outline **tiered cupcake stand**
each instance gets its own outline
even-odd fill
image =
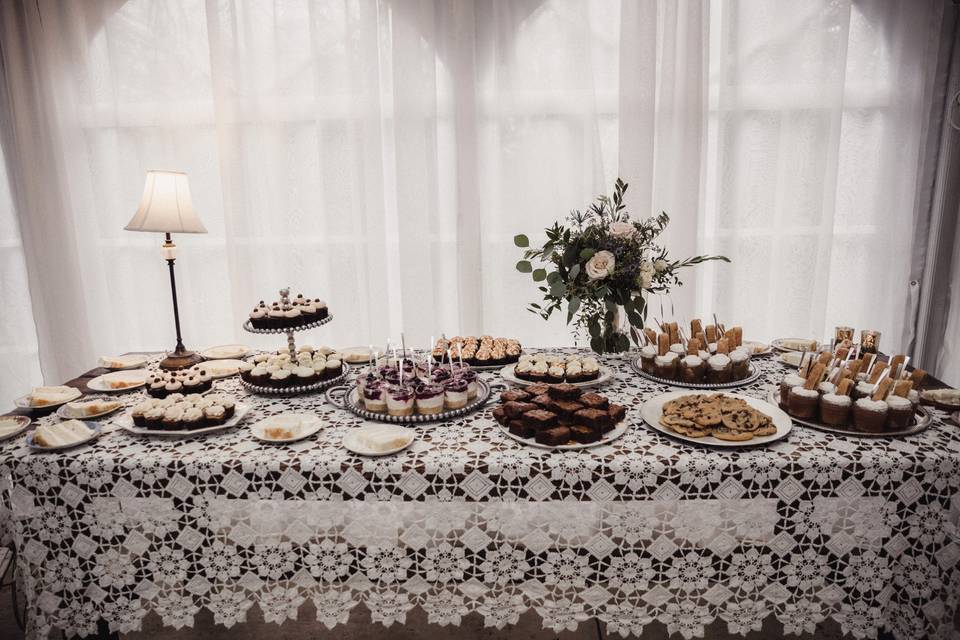
[[[306,385],[283,387],[266,387],[252,384],[241,378],[240,382],[248,390],[254,393],[266,395],[295,395],[323,390],[341,383],[346,379],[350,368],[348,364],[344,362],[341,374],[336,377]],[[292,360],[296,362],[297,349],[295,337],[296,333],[313,329],[324,325],[332,321],[333,315],[329,314],[324,318],[311,323],[289,328],[257,328],[252,326],[249,319],[244,322],[243,329],[253,334],[286,334],[289,353]],[[290,301],[289,288],[282,288],[280,292],[282,306],[284,310],[292,309],[293,305]]]

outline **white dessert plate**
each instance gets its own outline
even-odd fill
[[[350,364],[366,364],[372,359],[372,353],[369,346],[353,346],[344,348],[338,350],[342,355],[344,361]],[[382,349],[378,352],[383,353]]]
[[[118,410],[123,408],[123,404],[119,403],[112,409],[91,414],[79,415],[72,415],[69,403],[61,405],[55,413],[61,418],[65,420],[73,419],[86,420],[99,417],[113,413]],[[108,398],[104,397],[100,398],[94,397],[87,397],[84,401],[95,400],[112,401]]]
[[[812,350],[816,351],[819,344],[814,340],[799,338],[779,338],[771,341],[771,347],[775,350],[782,352],[794,351],[798,352],[803,351],[810,351],[809,344],[812,343],[816,346]]]
[[[319,417],[313,414],[301,413],[283,413],[262,419],[249,427],[252,434],[256,439],[270,443],[290,443],[304,439],[318,432],[323,424]],[[292,437],[279,439],[268,437],[264,431],[269,427],[284,427],[293,433]]]
[[[791,418],[778,407],[759,399],[744,395],[724,392],[723,395],[741,399],[747,402],[753,408],[765,414],[771,418],[778,431],[774,434],[756,437],[746,441],[729,441],[710,436],[695,438],[683,435],[673,431],[661,425],[659,421],[663,414],[662,408],[666,402],[686,395],[713,395],[717,392],[678,391],[659,395],[649,400],[643,405],[641,412],[644,419],[651,428],[670,437],[693,443],[730,448],[741,448],[762,445],[779,440],[787,436],[791,430],[793,424]]]
[[[211,426],[192,430],[170,430],[152,429],[136,426],[133,422],[132,415],[132,408],[128,411],[114,419],[114,424],[132,434],[167,437],[188,437],[212,433],[232,428],[242,421],[251,408],[248,403],[236,402],[234,415],[222,425]]]
[[[128,354],[126,355],[111,357],[100,357],[98,361],[99,366],[105,368],[113,370],[124,370],[140,368],[146,364],[149,360],[149,356],[142,354]]]
[[[118,371],[104,374],[93,379],[87,383],[87,387],[93,391],[107,393],[117,393],[129,391],[145,386],[150,373],[145,369]],[[118,387],[111,386],[116,383],[126,383],[128,386]]]
[[[204,362],[193,367],[196,371],[202,369],[207,371],[210,376],[215,379],[219,379],[229,377],[239,373],[239,367],[245,362],[235,359],[218,359]]]
[[[803,356],[803,352],[791,351],[787,352],[781,352],[778,359],[781,363],[788,367],[794,368],[798,368],[801,360]]]
[[[365,456],[376,457],[390,455],[397,453],[409,447],[415,438],[415,430],[393,425],[370,425],[357,428],[350,431],[343,437],[342,442],[343,446],[354,454]],[[406,436],[405,444],[400,445],[387,450],[376,450],[366,447],[362,442],[361,437],[364,430],[374,428],[381,430],[387,427],[396,429],[397,434],[401,434]]]
[[[757,357],[766,355],[772,352],[771,346],[766,343],[755,341],[743,341],[742,345],[750,349],[751,356],[755,356]]]
[[[602,365],[599,369],[599,375],[597,379],[569,383],[580,388],[588,388],[601,386],[605,384],[613,377],[613,373],[611,369]],[[536,381],[519,378],[514,371],[516,364],[505,365],[500,371],[500,374],[503,379],[512,384],[523,387],[536,384]]]
[[[524,438],[511,432],[505,425],[498,424],[501,430],[506,436],[523,444],[542,449],[563,451],[566,450],[578,450],[591,448],[607,444],[619,438],[629,429],[629,425],[626,419],[620,421],[614,429],[604,434],[600,440],[590,443],[582,443],[559,445],[549,445],[536,442],[533,438]]]
[[[30,418],[26,416],[21,416],[4,416],[0,417],[0,441],[4,441],[18,436],[28,429],[32,422]]]
[[[222,360],[243,358],[251,352],[251,348],[249,346],[237,344],[222,345],[211,347],[201,352],[200,355],[207,360]]]
[[[922,404],[930,404],[941,410],[951,412],[960,409],[960,390],[955,389],[943,388],[944,389],[925,390],[920,393],[920,399]]]
[[[102,434],[101,423],[83,421],[90,432],[89,436],[67,444],[50,447],[46,447],[38,445],[34,442],[34,436],[35,432],[32,432],[27,435],[26,443],[29,448],[36,452],[45,452],[58,451],[72,448],[87,443],[96,439]]]
[[[54,408],[66,403],[74,400],[82,396],[82,392],[78,389],[69,387],[74,392],[71,394],[65,395],[61,401],[43,405],[33,405],[30,401],[30,394],[25,395],[15,400],[14,403],[17,408],[28,409],[49,409]]]

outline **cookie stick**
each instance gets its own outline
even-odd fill
[[[886,378],[879,383],[878,384],[871,397],[874,400],[882,400],[886,398],[888,393],[895,382],[891,378]]]
[[[696,336],[703,331],[702,321],[698,318],[691,320],[690,324],[691,336],[697,337]]]
[[[909,393],[913,387],[913,382],[910,380],[905,380],[901,379],[896,381],[894,385],[893,396],[908,397]]]
[[[707,325],[705,329],[705,333],[707,344],[715,343],[717,340],[717,329],[715,325]]]
[[[911,374],[910,379],[914,384],[914,388],[919,389],[927,375],[926,371],[922,369],[915,368]]]
[[[669,340],[669,335],[665,333],[660,333],[657,337],[658,355],[662,356],[666,354],[669,350],[670,343]]]
[[[820,382],[822,376],[825,368],[823,364],[817,363],[812,369],[809,375],[808,375],[804,384],[804,388],[808,390],[814,390]]]
[[[700,348],[700,342],[698,338],[691,338],[687,344],[687,355],[698,355]]]
[[[882,375],[886,372],[890,372],[887,366],[887,363],[881,361],[877,361],[874,366],[869,377],[869,380],[872,384],[876,384],[880,380]]]
[[[849,396],[854,388],[854,381],[849,378],[843,378],[837,386],[836,394],[841,395]]]

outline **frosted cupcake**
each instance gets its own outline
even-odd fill
[[[792,387],[799,386],[803,386],[805,383],[805,379],[797,374],[788,374],[781,380],[780,387],[780,405],[785,408],[788,407],[789,397],[789,392]]]
[[[832,393],[821,395],[820,402],[820,413],[821,421],[826,425],[839,427],[848,424],[850,417],[850,412],[852,404],[852,400],[849,396]]]
[[[658,354],[657,349],[654,345],[649,345],[649,344],[641,348],[640,353],[640,363],[642,371],[649,374],[654,374],[654,361]]]
[[[707,359],[707,382],[714,384],[726,383],[732,381],[733,371],[732,359],[727,354],[716,354]]]
[[[660,378],[667,379],[675,379],[676,377],[679,357],[674,352],[669,352],[661,356],[655,357],[654,371],[654,375]]]
[[[684,382],[689,383],[698,383],[702,382],[706,371],[706,365],[700,357],[695,355],[687,355],[680,360],[679,367],[679,379]]]
[[[750,362],[751,358],[750,354],[746,349],[741,347],[736,349],[729,354],[732,364],[732,380],[741,380],[747,378],[750,373]]]
[[[873,433],[878,433],[882,432],[887,421],[888,407],[887,403],[882,400],[875,400],[865,397],[855,401],[853,408],[853,421],[856,428],[861,431]]]
[[[802,386],[795,386],[790,389],[788,397],[788,412],[795,417],[803,419],[811,419],[815,417],[818,408],[819,394],[815,389],[807,389]]]
[[[888,407],[887,426],[893,430],[905,429],[910,423],[913,417],[914,410],[910,400],[904,397],[896,396],[891,396],[885,399]]]
[[[476,398],[478,394],[477,377],[476,372],[470,369],[465,366],[465,367],[457,372],[457,377],[462,380],[466,381],[468,385],[468,399],[472,399]]]

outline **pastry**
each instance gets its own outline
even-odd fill
[[[354,441],[364,449],[374,453],[383,453],[406,447],[414,439],[414,432],[410,429],[394,425],[379,424],[375,425],[365,425],[351,432]]]
[[[815,419],[819,403],[819,393],[814,389],[808,389],[803,386],[794,386],[789,391],[787,407],[790,414],[801,419]]]
[[[204,393],[213,387],[213,377],[200,363],[191,368],[172,371],[162,370],[152,371],[148,377],[146,388],[149,395],[158,398],[164,398],[171,394],[184,392],[193,393]]]
[[[467,381],[457,378],[452,378],[443,383],[445,394],[445,407],[448,409],[458,409],[466,406],[469,400],[468,391],[469,386]]]
[[[535,434],[535,441],[541,444],[554,446],[566,444],[570,441],[572,436],[570,428],[565,426],[556,426],[537,430]]]
[[[37,408],[60,404],[79,397],[80,393],[76,388],[65,386],[41,386],[33,389],[27,398],[30,407]]]
[[[435,342],[432,352],[433,358],[439,362],[443,362],[449,355],[454,362],[461,361],[472,366],[498,366],[518,362],[522,349],[518,340],[485,335],[480,337],[470,336],[455,336],[450,339],[440,338]]]
[[[706,370],[706,364],[698,355],[686,355],[679,361],[679,380],[688,383],[699,383],[703,382]]]
[[[913,417],[914,411],[913,406],[908,398],[894,395],[888,397],[885,401],[888,407],[887,418],[887,427],[891,430],[898,430],[906,428],[910,423]]]
[[[887,421],[887,415],[889,411],[887,403],[883,400],[877,400],[867,397],[857,399],[853,406],[853,422],[856,429],[861,431],[873,433],[879,433],[883,431]]]
[[[833,393],[829,393],[821,396],[820,401],[820,417],[822,422],[827,425],[838,427],[843,426],[849,423],[852,400],[849,396]]]
[[[422,414],[432,414],[439,413],[444,410],[445,402],[445,389],[442,384],[434,383],[428,383],[417,386],[415,393],[415,408],[417,413]]]
[[[731,358],[727,355],[722,353],[718,353],[711,356],[707,361],[707,373],[706,378],[708,383],[715,384],[721,384],[729,382],[733,380],[733,366]]]
[[[80,420],[73,419],[53,424],[41,425],[33,433],[33,443],[41,447],[58,447],[71,445],[90,437],[91,430]]]
[[[585,393],[575,385],[566,382],[553,385],[532,385],[526,388],[522,394],[512,394],[505,392],[501,394],[502,404],[493,410],[494,418],[511,433],[525,439],[533,438],[539,443],[553,446],[571,444],[589,444],[601,440],[604,434],[625,418],[626,408],[609,402],[607,398],[595,392]],[[531,397],[531,391],[537,391],[542,393]]]
[[[118,401],[99,399],[91,399],[89,400],[74,402],[68,402],[63,411],[72,418],[84,418],[113,411],[121,407],[122,403]]]
[[[654,361],[658,354],[656,346],[649,344],[641,348],[640,353],[640,357],[641,369],[645,372],[652,375],[654,374]]]
[[[302,294],[298,294],[293,300],[285,301],[281,300],[268,304],[261,300],[248,315],[250,326],[260,329],[274,329],[297,328],[324,319],[329,315],[326,304],[318,299],[305,298]]]
[[[343,363],[340,353],[324,347],[316,349],[307,345],[302,345],[293,358],[286,349],[270,353],[261,353],[248,358],[245,364],[253,366],[239,368],[239,372],[242,380],[254,386],[280,389],[289,388],[299,388],[340,377],[343,373]]]
[[[414,411],[415,395],[413,388],[408,385],[389,385],[386,390],[386,400],[387,414],[395,416],[405,416],[412,415]]]
[[[573,383],[591,381],[600,377],[600,366],[596,358],[589,356],[570,355],[564,356],[546,353],[523,354],[514,368],[514,375],[520,379],[551,384],[566,382]]]
[[[382,382],[379,381],[367,384],[362,392],[363,401],[365,409],[372,412],[381,413],[386,412],[387,408],[386,399],[386,390]]]

